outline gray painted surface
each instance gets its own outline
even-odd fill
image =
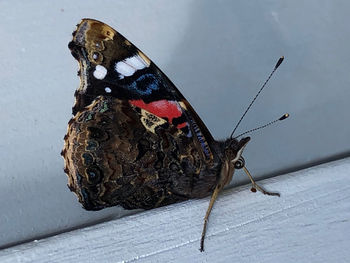
[[[120,207],[97,212],[87,212],[82,209],[74,196],[66,187],[67,180],[63,172],[63,161],[59,155],[74,99],[73,94],[79,81],[76,75],[77,65],[67,47],[76,24],[84,17],[94,18],[108,23],[144,51],[168,76],[177,86],[193,106],[216,138],[227,137],[279,57],[284,54],[286,60],[241,125],[238,132],[252,128],[278,117],[287,111],[292,115],[289,120],[252,135],[252,139],[245,151],[247,166],[256,178],[273,174],[279,171],[311,164],[318,161],[349,153],[348,137],[350,133],[349,116],[350,107],[348,102],[350,95],[349,11],[350,3],[346,1],[199,1],[106,1],[32,1],[0,1],[0,55],[0,93],[0,208],[0,247],[104,220],[126,214]],[[248,180],[239,172],[234,178],[233,184],[241,183]]]

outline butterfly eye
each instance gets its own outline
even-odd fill
[[[236,161],[234,165],[235,169],[242,169],[245,165],[245,161],[243,157],[238,157],[240,158]]]

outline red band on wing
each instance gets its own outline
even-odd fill
[[[182,114],[182,110],[180,106],[176,101],[162,100],[151,102],[147,104],[142,100],[130,100],[129,102],[133,105],[148,111],[153,114],[161,118],[162,118],[166,117],[171,125],[174,118],[179,118]],[[188,122],[184,122],[177,125],[177,128],[180,129],[186,127],[187,123]]]
[[[184,122],[177,125],[178,130],[179,129],[185,128],[187,126],[187,122]]]

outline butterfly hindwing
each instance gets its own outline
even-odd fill
[[[148,209],[184,200],[189,198],[206,196],[212,191],[217,181],[216,166],[209,168],[194,146],[193,137],[188,137],[180,130],[166,121],[141,108],[133,106],[125,100],[121,100],[109,97],[99,96],[82,111],[77,113],[69,124],[63,154],[66,161],[65,169],[69,176],[68,187],[76,193],[80,201],[87,210],[98,210],[108,206],[121,205],[125,208],[131,209],[140,208]],[[212,176],[203,176],[204,171]]]

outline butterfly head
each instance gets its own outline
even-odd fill
[[[225,143],[224,155],[225,153],[225,160],[229,162],[230,166],[232,166],[236,169],[240,169],[244,167],[244,159],[242,156],[243,151],[245,147],[250,140],[250,137],[245,137],[239,140],[238,140],[234,138],[229,138]]]
[[[221,144],[222,148],[222,165],[220,179],[218,184],[220,188],[228,184],[231,180],[234,173],[235,169],[242,169],[245,165],[244,159],[242,156],[243,151],[245,147],[250,140],[250,137],[245,137],[239,140],[235,138],[230,138],[225,141]]]

